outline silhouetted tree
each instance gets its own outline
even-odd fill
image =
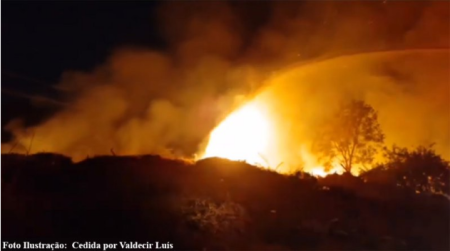
[[[319,130],[319,136],[315,142],[313,149],[319,157],[319,161],[324,165],[329,166],[331,162],[337,160],[342,167],[346,172],[350,173],[354,164],[366,165],[372,162],[377,149],[384,140],[384,135],[381,130],[377,118],[377,112],[371,106],[360,100],[353,100],[342,105],[324,125]]]

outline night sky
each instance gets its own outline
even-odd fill
[[[154,2],[126,2],[48,1],[33,2],[27,1],[2,1],[2,128],[12,117],[29,114],[31,107],[28,97],[38,95],[55,98],[59,95],[52,87],[58,82],[63,72],[68,69],[86,71],[103,62],[113,49],[124,45],[151,48],[164,49],[164,42],[158,35],[158,31],[155,26],[154,13],[158,3]],[[37,120],[41,118],[40,113],[30,120]],[[52,112],[47,106],[44,112]]]
[[[86,2],[82,1],[64,2],[33,2],[3,1],[2,6],[2,33],[3,37],[2,46],[2,71],[12,72],[50,82],[57,81],[61,72],[67,69],[87,70],[104,60],[112,48],[125,44],[132,45],[154,47],[161,47],[162,42],[157,36],[157,32],[152,19],[156,3],[150,2],[127,3],[121,2]],[[5,80],[4,86],[9,86]]]
[[[162,2],[154,1],[18,1],[2,1],[2,115],[2,142],[9,141],[10,135],[4,131],[4,126],[11,120],[18,117],[24,118],[25,124],[36,124],[61,108],[57,105],[40,107],[33,104],[33,100],[42,98],[54,100],[59,100],[61,95],[54,87],[61,79],[61,75],[67,70],[82,71],[91,71],[96,66],[102,64],[115,49],[123,47],[132,47],[156,50],[163,52],[167,49],[167,42],[163,36],[164,31],[157,21],[158,15],[157,11]],[[243,17],[250,13],[253,18],[247,19],[245,24],[251,29],[265,21],[267,12],[267,4],[261,3],[256,5],[244,3],[239,5],[244,12]],[[172,18],[177,19],[175,12]]]

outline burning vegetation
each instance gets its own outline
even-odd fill
[[[61,99],[51,103],[62,105],[57,111],[36,124],[29,124],[23,117],[10,121],[4,129],[12,135],[11,141],[2,143],[2,227],[8,230],[5,239],[18,241],[44,238],[59,241],[77,239],[148,241],[149,237],[174,243],[174,249],[325,250],[372,249],[376,250],[449,249],[449,189],[450,105],[449,52],[449,10],[445,2],[415,3],[385,1],[344,5],[331,2],[262,3],[254,13],[252,4],[216,2],[162,3],[154,14],[167,47],[162,50],[131,46],[115,49],[105,62],[88,71],[66,71],[56,87]]]
[[[232,160],[242,160],[254,165],[259,165],[269,169],[270,165],[264,158],[264,154],[270,152],[271,139],[271,135],[274,131],[270,124],[270,119],[264,111],[262,106],[255,103],[250,102],[231,114],[212,131],[205,152],[201,158],[218,157],[226,158]]]
[[[114,50],[106,61],[89,71],[66,71],[55,89],[59,90],[62,105],[58,111],[34,125],[21,118],[11,121],[4,129],[12,135],[12,141],[2,144],[2,153],[23,153],[56,152],[70,156],[77,162],[89,156],[111,154],[111,148],[116,155],[145,154],[157,154],[171,158],[196,159],[203,157],[218,156],[273,168],[282,173],[292,173],[301,169],[322,175],[350,170],[356,175],[360,170],[373,168],[369,160],[381,161],[382,155],[374,156],[374,146],[382,142],[380,136],[374,134],[372,138],[347,142],[346,122],[340,120],[337,108],[353,100],[359,100],[375,111],[385,145],[390,146],[394,144],[410,149],[434,142],[437,153],[448,159],[448,149],[450,145],[448,106],[449,102],[448,55],[448,9],[443,2],[424,3],[376,2],[361,4],[355,3],[345,7],[335,2],[313,3],[292,3],[286,2],[251,4],[195,2],[161,4],[154,13],[167,46],[163,51],[128,45]],[[326,123],[334,135],[321,135],[329,138],[334,146],[319,144],[318,134],[324,133]],[[399,17],[397,13],[415,13],[410,15]],[[173,19],[175,13],[179,18]]]

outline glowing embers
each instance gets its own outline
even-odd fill
[[[337,161],[333,161],[331,168],[327,169],[323,166],[319,164],[315,156],[311,154],[309,150],[303,145],[300,149],[300,155],[304,163],[304,171],[309,173],[314,176],[319,177],[324,177],[331,174],[342,174],[343,170],[342,169]]]

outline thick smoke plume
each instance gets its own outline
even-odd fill
[[[356,97],[362,98],[379,110],[381,123],[387,135],[388,142],[407,146],[435,141],[441,154],[447,153],[450,146],[449,127],[449,55],[446,49],[450,43],[449,2],[399,2],[381,1],[345,3],[331,2],[293,2],[277,3],[253,2],[242,3],[210,2],[173,2],[161,5],[157,13],[168,48],[163,51],[131,47],[119,48],[101,65],[89,72],[66,71],[57,87],[63,92],[68,105],[44,123],[26,129],[15,120],[6,128],[14,134],[14,140],[2,146],[2,152],[7,152],[12,148],[18,152],[57,152],[72,156],[76,160],[95,155],[115,153],[120,154],[159,154],[176,157],[191,157],[202,149],[210,131],[231,111],[250,97],[265,98],[278,111],[277,124],[293,134],[281,133],[277,147],[283,159],[294,159],[298,157],[297,148],[309,140],[315,124],[339,100]],[[305,61],[357,53],[402,50],[403,53],[384,53],[345,57],[283,71],[286,66]]]

